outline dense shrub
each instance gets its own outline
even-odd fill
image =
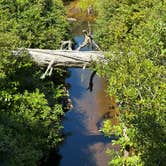
[[[164,92],[166,86],[165,81],[165,60],[166,40],[165,36],[166,32],[166,17],[164,13],[166,12],[166,5],[165,1],[154,0],[146,1],[142,0],[136,1],[127,0],[115,1],[104,0],[97,2],[98,8],[98,16],[96,34],[96,38],[103,49],[110,52],[106,55],[108,62],[105,66],[98,66],[100,73],[108,78],[108,93],[116,97],[120,109],[119,122],[118,126],[114,126],[110,121],[105,121],[103,131],[108,135],[114,133],[119,139],[113,142],[120,145],[119,153],[115,152],[111,153],[113,158],[109,165],[138,165],[155,166],[157,165],[164,166],[166,161],[166,110],[165,100],[166,96]],[[126,158],[124,155],[125,152],[129,152]]]
[[[40,79],[42,72],[39,67],[34,64],[26,51],[21,53],[18,55],[13,55],[12,51],[20,47],[57,48],[61,39],[65,37],[66,33],[67,24],[65,20],[62,2],[58,0],[14,0],[10,1],[2,0],[0,2],[0,81],[0,165],[8,166],[23,165],[31,166],[39,164],[39,162],[43,157],[48,155],[50,149],[55,148],[62,139],[61,134],[61,119],[63,112],[61,105],[58,104],[58,99],[62,93],[59,87],[64,78],[60,81],[58,83],[51,79],[41,80]],[[55,71],[54,75],[55,79],[59,80],[61,72]]]
[[[21,47],[28,47],[51,48],[55,48],[59,47],[59,45],[62,39],[68,35],[66,33],[67,23],[65,19],[65,14],[63,6],[61,0],[29,0],[31,1],[25,0],[10,0],[12,1],[1,0],[0,5],[1,22],[0,29],[1,32],[12,32],[17,35],[22,42],[21,43]]]

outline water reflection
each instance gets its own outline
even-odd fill
[[[74,109],[66,113],[64,123],[64,131],[68,136],[65,142],[62,146],[60,150],[60,154],[62,155],[62,159],[59,166],[65,166],[69,165],[74,166],[104,166],[108,165],[108,159],[106,153],[105,155],[106,148],[111,147],[111,139],[106,138],[99,130],[99,125],[104,114],[109,111],[111,103],[109,99],[107,99],[105,92],[104,94],[103,80],[95,75],[94,80],[94,87],[92,92],[88,91],[87,89],[89,85],[89,80],[91,75],[91,71],[87,69],[86,70],[80,69],[69,69],[71,73],[71,77],[66,81],[71,85],[70,92],[71,98],[73,102]]]
[[[112,104],[113,104],[108,96],[106,96],[105,89],[106,86],[104,80],[95,75],[93,79],[93,92],[87,90],[89,86],[89,82],[92,72],[86,68],[86,70],[75,68],[70,68],[68,72],[71,72],[71,76],[66,81],[67,84],[70,84],[70,96],[74,105],[74,109],[70,111],[65,114],[64,127],[64,131],[66,135],[67,133],[67,138],[64,143],[60,149],[60,153],[62,157],[60,162],[60,166],[108,166],[108,157],[106,154],[106,149],[111,146],[111,139],[106,138],[99,130],[102,121],[105,114],[110,114],[110,110],[112,113]],[[81,34],[83,29],[87,29],[87,23],[82,24],[79,23],[75,25],[77,32],[72,28],[76,34]],[[78,36],[78,35],[74,37],[74,39],[76,44],[75,49],[81,44],[84,39],[82,35]],[[85,47],[80,50],[85,51],[89,50],[88,47]]]

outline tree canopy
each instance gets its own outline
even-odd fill
[[[98,18],[96,27],[96,38],[99,42],[103,50],[107,50],[110,52],[106,55],[110,63],[97,67],[101,75],[104,75],[108,81],[108,92],[111,96],[115,96],[119,107],[120,116],[118,116],[119,124],[116,126],[109,121],[105,121],[103,131],[108,135],[114,134],[119,138],[113,142],[120,145],[119,153],[110,151],[113,157],[109,164],[112,165],[137,165],[155,166],[157,165],[164,166],[166,161],[166,105],[165,100],[166,96],[164,92],[166,87],[165,80],[165,63],[166,41],[166,2],[157,0],[140,0],[136,1],[128,0],[115,1],[104,0],[102,1],[97,1],[98,11]],[[125,156],[125,151],[128,151],[128,157]]]
[[[66,37],[67,35],[66,31],[67,25],[67,23],[65,19],[65,12],[63,6],[62,0],[11,0],[11,1],[1,0],[0,5],[1,22],[0,29],[1,32],[9,32],[13,33],[18,36],[21,41],[21,43],[20,47],[27,47],[50,48],[54,48],[54,49],[58,47],[62,39]]]
[[[13,55],[12,51],[22,47],[57,48],[61,40],[66,36],[67,26],[64,15],[64,9],[61,0],[14,0],[8,1],[4,0],[0,0],[0,81],[0,160],[0,165],[8,166],[23,165],[31,166],[39,164],[39,161],[45,156],[47,156],[51,148],[55,148],[62,139],[61,134],[62,125],[61,124],[61,119],[63,112],[61,105],[57,102],[61,94],[60,86],[63,82],[64,77],[61,77],[62,71],[55,70],[53,77],[55,79],[39,80],[42,72],[32,61],[26,52],[17,55]]]

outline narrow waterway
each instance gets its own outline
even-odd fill
[[[105,83],[103,79],[96,76],[94,78],[94,85],[92,93],[87,89],[91,72],[89,69],[84,70],[76,68],[72,68],[68,70],[71,72],[71,76],[66,81],[70,86],[70,95],[74,105],[74,109],[66,113],[64,123],[64,131],[67,136],[65,143],[61,146],[60,153],[62,157],[60,162],[60,166],[68,166],[66,165],[75,166],[104,166],[108,165],[108,157],[106,154],[106,149],[111,146],[111,139],[106,138],[99,130],[103,117],[106,113],[110,111],[112,104],[110,100],[107,96],[105,92]]]
[[[72,110],[68,111],[65,115],[63,123],[64,127],[64,132],[66,136],[65,142],[60,148],[60,156],[61,154],[60,166],[107,166],[108,164],[109,156],[107,156],[106,151],[107,148],[111,148],[111,142],[112,138],[106,138],[101,131],[99,131],[102,124],[103,118],[106,114],[113,119],[115,113],[114,109],[116,105],[113,100],[107,96],[106,91],[106,83],[103,78],[96,75],[93,79],[93,90],[91,93],[88,89],[90,79],[92,72],[90,69],[70,68],[69,67],[70,77],[66,80],[66,84],[69,84],[69,89],[70,97],[72,101],[74,106]],[[76,1],[71,3],[71,9],[72,9],[70,13],[72,17],[77,16],[77,21],[71,24],[72,30],[71,32],[74,37],[75,43],[76,43],[75,48],[77,48],[79,44],[81,44],[84,38],[81,34],[83,29],[88,29],[88,20],[80,14],[76,14],[79,9],[74,8]],[[86,47],[82,51],[89,49]]]

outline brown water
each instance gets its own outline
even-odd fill
[[[65,114],[64,127],[64,132],[67,136],[65,142],[60,148],[60,154],[62,157],[59,165],[62,166],[107,166],[109,158],[106,153],[106,149],[112,147],[111,142],[112,138],[106,138],[103,133],[99,131],[102,125],[103,118],[105,115],[109,115],[114,123],[116,123],[115,118],[115,109],[116,105],[113,98],[108,97],[106,93],[106,83],[104,79],[99,77],[96,75],[93,80],[94,84],[93,91],[91,92],[87,90],[89,83],[90,77],[92,72],[88,69],[70,68],[69,71],[71,75],[66,81],[70,86],[69,92],[74,106],[74,108]],[[68,13],[68,17],[72,17],[77,18],[77,22],[71,23],[72,31],[73,36],[76,43],[77,43],[76,47],[83,41],[83,37],[81,33],[83,29],[88,29],[88,21],[94,20],[91,18],[86,19],[86,14],[81,15],[80,9],[73,7],[78,5],[77,1],[71,3],[72,8],[69,6],[70,9]],[[88,48],[84,48],[83,50],[88,50]]]
[[[60,155],[61,153],[62,158],[60,162],[60,166],[68,166],[66,165],[75,166],[104,166],[108,165],[108,157],[106,154],[106,149],[111,147],[111,138],[106,138],[99,130],[102,123],[103,117],[106,113],[111,112],[112,107],[114,104],[106,94],[105,91],[105,81],[97,76],[94,77],[94,84],[93,91],[91,92],[87,90],[91,73],[91,71],[87,69],[86,70],[73,68],[68,70],[71,72],[71,77],[65,81],[71,85],[70,92],[71,98],[74,105],[74,109],[66,113],[64,123],[64,131],[67,135],[66,141],[62,146],[60,150]]]

